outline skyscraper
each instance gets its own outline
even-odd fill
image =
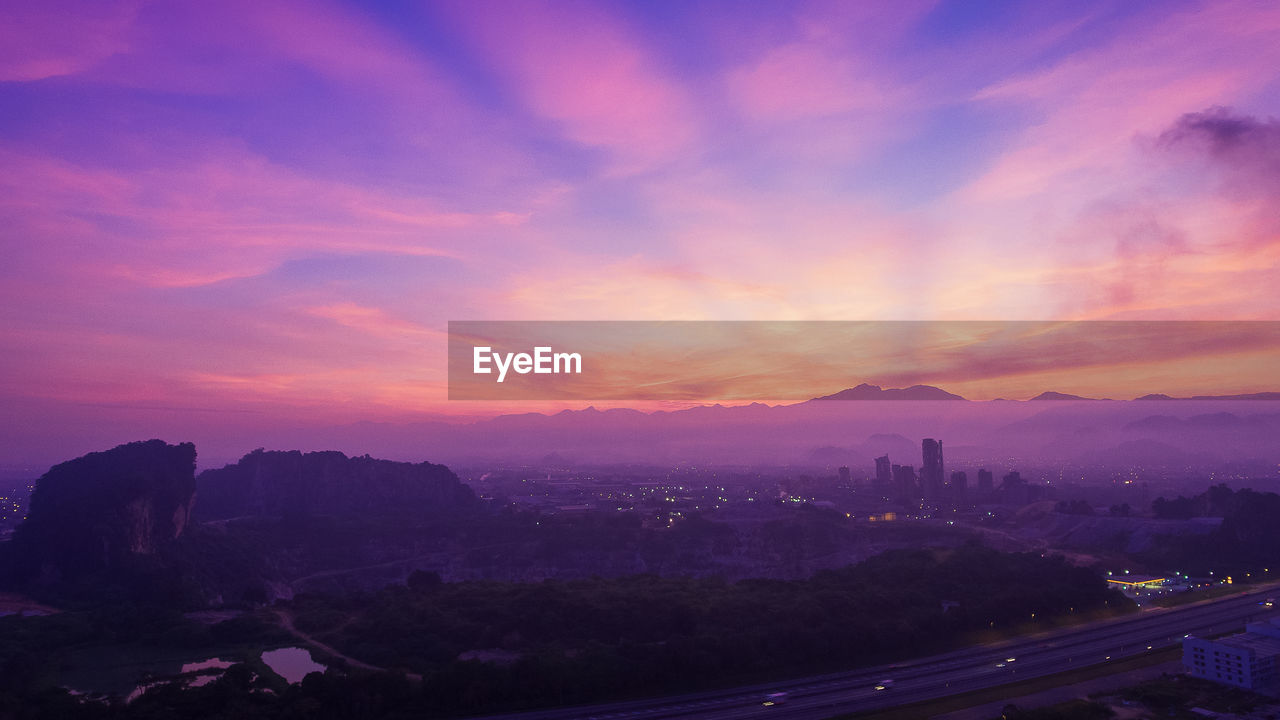
[[[985,497],[989,497],[994,490],[993,475],[991,471],[984,469],[977,470],[977,487],[979,494]]]
[[[876,468],[874,489],[877,494],[888,497],[891,493],[893,485],[893,479],[890,460],[887,455],[875,459]]]
[[[904,503],[913,503],[920,498],[920,490],[918,485],[915,471],[913,466],[892,465],[892,469],[896,501]]]
[[[1002,501],[1009,504],[1019,506],[1027,504],[1030,499],[1030,489],[1026,480],[1021,477],[1020,472],[1012,471],[1003,476],[1000,492]]]
[[[967,473],[964,471],[955,471],[951,473],[950,482],[950,493],[953,503],[958,504],[964,504],[967,494]]]
[[[944,486],[944,470],[942,446],[942,442],[927,437],[922,443],[923,461],[920,477],[924,497],[931,500],[936,500],[942,498]]]

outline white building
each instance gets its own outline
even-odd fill
[[[1277,660],[1280,656],[1280,627],[1272,622],[1249,623],[1244,633],[1213,640],[1194,637],[1185,638],[1183,642],[1183,663],[1190,675],[1211,681],[1269,694],[1280,693],[1280,677]]]

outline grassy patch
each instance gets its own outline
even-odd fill
[[[1241,584],[1219,585],[1207,588],[1202,588],[1161,596],[1152,601],[1153,604],[1162,607],[1173,607],[1210,599],[1243,593],[1253,589]]]
[[[1249,713],[1259,707],[1276,701],[1252,692],[1186,676],[1170,676],[1157,679],[1122,690],[1118,695],[1119,700],[1132,704],[1139,704],[1162,717],[1194,720],[1203,716],[1190,712],[1190,708],[1202,708],[1217,712],[1237,714]]]

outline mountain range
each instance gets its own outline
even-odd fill
[[[882,400],[933,400],[964,401],[964,398],[933,386],[923,385],[914,385],[907,388],[895,388],[883,389],[877,385],[862,383],[853,388],[849,388],[833,394],[812,399],[817,401]]]
[[[954,400],[965,401],[964,397],[930,385],[915,385],[905,388],[882,388],[877,385],[863,383],[854,387],[812,399],[816,401],[839,400],[843,401],[866,400],[876,401],[887,400]],[[1174,397],[1161,393],[1147,394],[1134,399],[1140,401],[1159,401],[1180,400],[1203,401],[1243,401],[1247,400],[1280,401],[1280,392],[1260,392],[1254,393],[1223,395],[1199,395],[1188,397]],[[1045,401],[1087,401],[1110,400],[1110,398],[1094,398],[1053,391],[1045,391],[1027,400],[1032,402]]]

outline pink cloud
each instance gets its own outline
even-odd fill
[[[905,2],[886,5],[851,3],[815,3],[807,6],[796,20],[797,36],[788,42],[772,45],[757,51],[757,57],[732,71],[727,78],[731,97],[751,119],[774,123],[855,112],[876,113],[887,119],[915,100],[915,88],[902,81],[897,69],[883,59],[885,46],[894,42],[929,11],[933,2]]]
[[[131,173],[80,166],[52,158],[0,148],[8,171],[0,181],[0,216],[43,243],[30,251],[47,258],[65,256],[66,264],[83,266],[83,272],[99,276],[105,266],[115,276],[161,286],[184,286],[254,275],[297,253],[322,251],[373,252],[456,257],[467,252],[469,234],[484,230],[517,228],[528,216],[517,212],[472,213],[449,210],[431,199],[314,178],[274,164],[232,145],[208,149],[200,160]],[[106,224],[86,220],[86,213],[130,222],[134,229],[126,236]]]
[[[443,331],[422,326],[418,324],[394,317],[382,308],[369,307],[349,302],[345,302],[309,308],[305,311],[314,316],[330,319],[342,326],[357,329],[377,337],[427,339],[433,340],[438,344],[443,343],[447,336]]]
[[[1275,269],[1275,263],[1256,247],[1275,241],[1274,223],[1268,231],[1259,195],[1224,193],[1209,181],[1222,170],[1183,158],[1157,142],[1183,116],[1216,105],[1252,106],[1274,81],[1280,50],[1272,40],[1280,24],[1280,10],[1255,4],[1221,3],[1199,9],[1162,15],[1151,28],[1151,18],[1139,17],[1133,32],[1116,34],[1115,40],[1073,53],[1047,67],[1001,80],[977,94],[975,100],[992,108],[1005,107],[1032,114],[1036,121],[1012,137],[987,169],[938,206],[938,213],[972,258],[960,266],[987,277],[993,290],[1005,282],[1021,284],[1019,307],[1041,307],[1041,317],[1185,317],[1206,319],[1266,317],[1278,304],[1275,297],[1249,302],[1238,291],[1242,276],[1224,268],[1250,266]],[[1018,259],[1009,268],[999,268],[1002,257]]]
[[[1280,9],[1267,5],[1221,2],[1201,11],[1174,13],[1140,36],[1122,35],[1104,47],[1075,53],[1046,70],[1005,79],[976,94],[979,101],[1030,105],[1042,118],[1006,151],[991,169],[964,190],[964,197],[980,201],[1023,198],[1049,189],[1053,183],[1072,183],[1072,174],[1088,173],[1083,182],[1094,185],[1130,153],[1135,134],[1156,134],[1183,113],[1252,96],[1275,80],[1271,68],[1280,62],[1280,50],[1274,41],[1274,32],[1280,29]]]
[[[554,124],[566,139],[608,152],[611,172],[628,175],[669,163],[696,149],[693,144],[702,132],[692,96],[622,24],[601,7],[526,0],[504,4],[500,12],[474,5],[459,5],[453,16],[509,87],[536,115]]]
[[[38,3],[13,3],[6,7],[4,21],[0,23],[0,82],[32,81],[78,73],[107,58],[130,49],[128,31],[138,10],[138,2],[88,3],[52,0]]]
[[[1223,148],[1197,115],[1218,104],[1263,128],[1273,112],[1280,10],[1267,5],[1217,3],[1180,12],[1080,13],[1046,27],[965,31],[944,41],[917,33],[932,4],[813,3],[726,23],[714,7],[697,12],[709,48],[675,56],[645,9],[545,1],[447,7],[442,28],[400,26],[423,15],[326,2],[130,6],[30,4],[7,12],[0,30],[0,81],[30,83],[18,89],[49,122],[14,121],[14,135],[0,144],[0,222],[6,229],[0,324],[21,349],[0,361],[8,390],[77,401],[274,405],[303,417],[325,402],[374,414],[443,404],[439,318],[825,318],[1268,317],[1280,312],[1272,275],[1280,271],[1271,144]],[[373,254],[446,258],[451,278],[428,278],[399,298],[344,292],[342,273],[281,289],[264,276],[296,259]],[[288,114],[298,106],[336,109],[313,118]]]
[[[735,73],[730,82],[733,93],[751,116],[772,121],[789,121],[804,117],[832,115],[857,110],[883,109],[889,102],[894,90],[885,86],[878,73],[871,67],[858,67],[853,59],[834,54],[828,49],[809,44],[797,43],[775,49],[753,66]]]

